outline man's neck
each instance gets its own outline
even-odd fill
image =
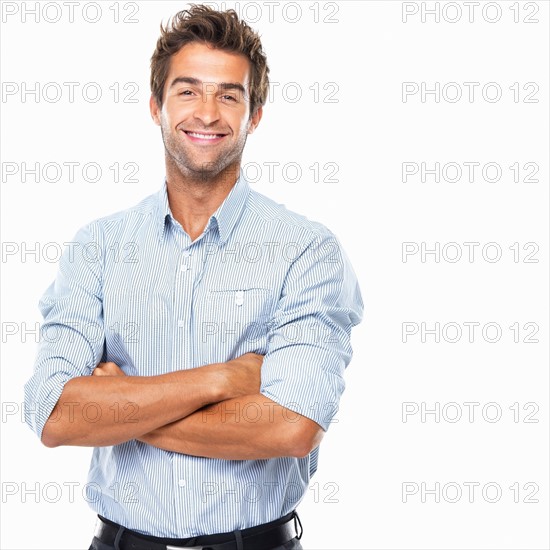
[[[197,178],[182,174],[177,167],[167,165],[166,176],[169,205],[173,216],[181,225],[192,241],[196,240],[202,233],[211,216],[223,202],[235,184],[239,176],[240,163],[228,167],[220,173],[210,178],[206,176]]]

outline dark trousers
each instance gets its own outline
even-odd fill
[[[304,550],[297,537],[281,546],[274,548],[267,548],[264,550]],[[127,550],[126,549],[123,544],[119,549],[117,549],[113,546],[106,545],[98,540],[94,537],[91,545],[88,550]]]

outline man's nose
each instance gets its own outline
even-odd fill
[[[196,105],[194,116],[201,121],[206,126],[210,125],[218,120],[220,115],[219,110],[219,106],[215,90],[208,87],[208,84],[206,84],[200,101]]]

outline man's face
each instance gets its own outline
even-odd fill
[[[216,177],[225,169],[238,168],[248,134],[253,132],[261,117],[261,109],[250,119],[248,88],[250,65],[245,56],[211,48],[201,43],[194,42],[186,45],[171,58],[170,70],[165,85],[163,107],[159,110],[155,100],[151,98],[151,113],[156,123],[160,125],[166,152],[182,174],[191,178],[209,180]]]

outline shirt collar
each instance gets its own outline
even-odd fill
[[[224,244],[228,239],[231,233],[242,213],[246,205],[250,189],[249,185],[241,171],[240,175],[233,187],[223,202],[213,214],[207,224],[207,228],[214,223],[218,229],[220,244]],[[167,219],[172,217],[169,205],[166,182],[165,180],[162,188],[158,194],[158,237],[161,241],[166,233],[166,227]]]
[[[169,206],[166,183],[166,178],[161,189],[157,194],[158,200],[157,225],[158,238],[161,240],[164,238],[166,231],[166,224],[171,216],[171,212]]]

